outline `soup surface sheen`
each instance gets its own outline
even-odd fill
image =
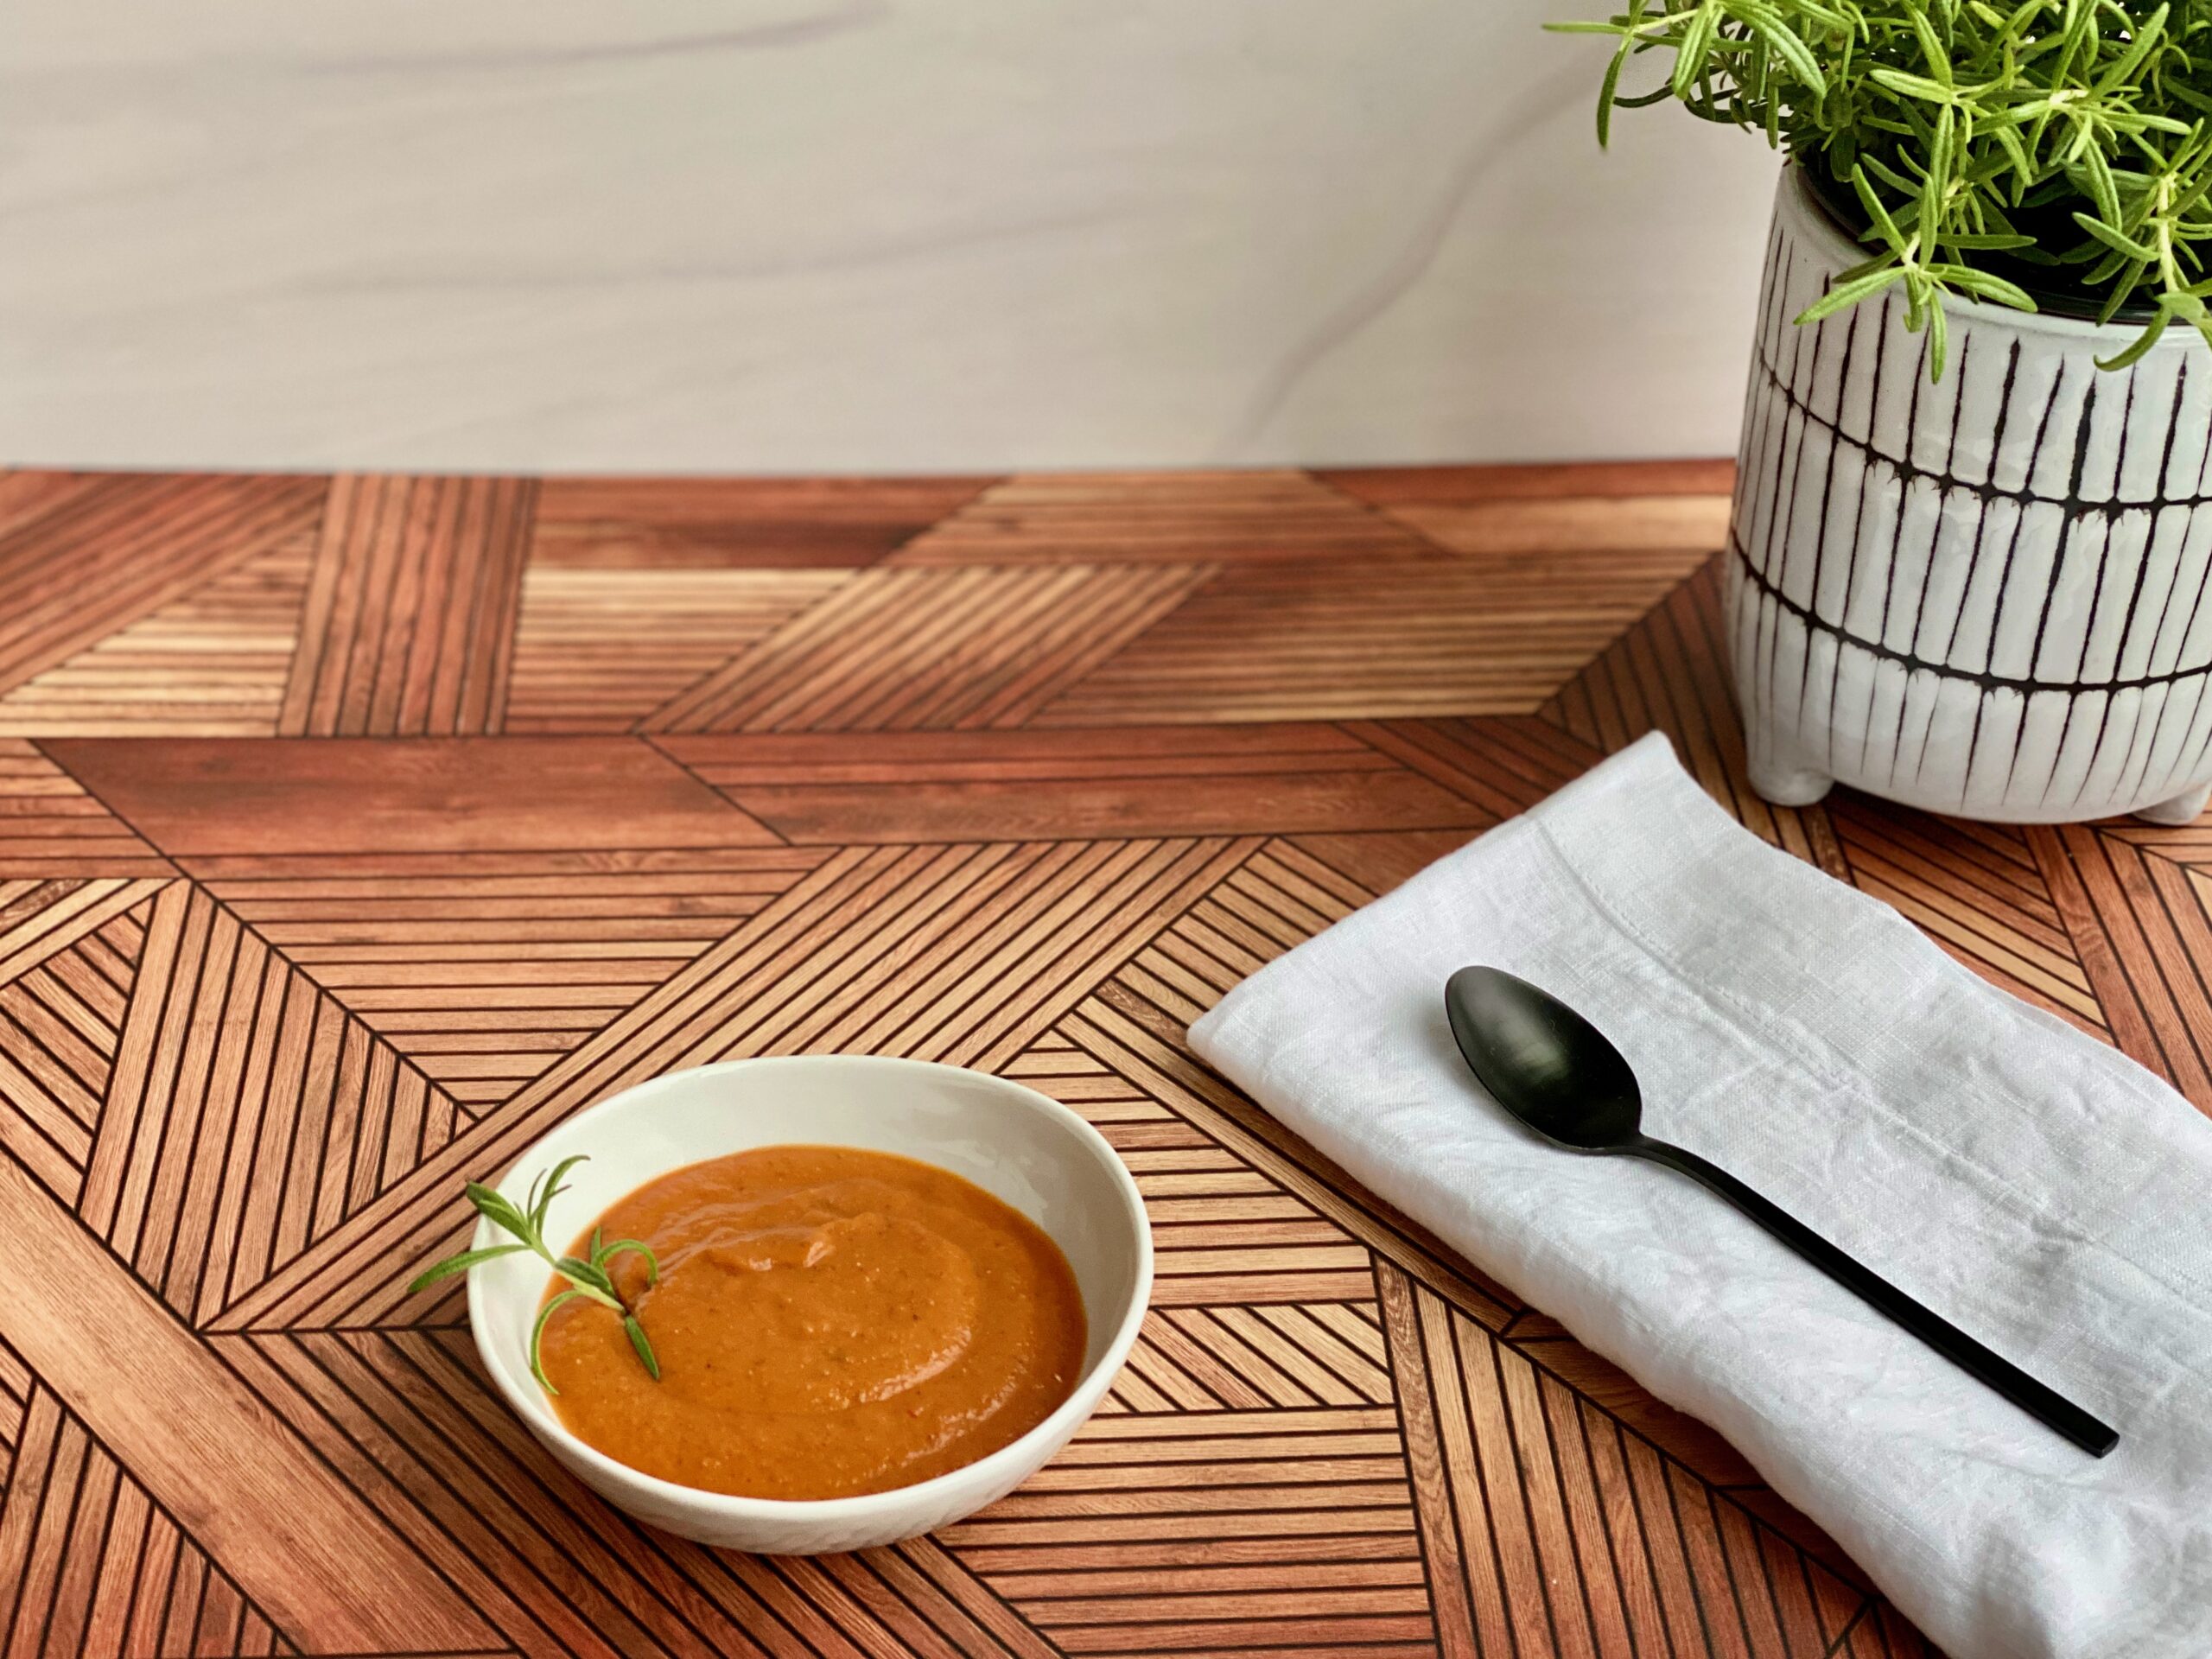
[[[1007,1445],[1046,1418],[1073,1391],[1088,1336],[1081,1298],[1067,1261],[1046,1234],[1008,1205],[951,1173],[896,1155],[844,1147],[779,1145],[701,1162],[660,1177],[613,1205],[597,1222],[606,1239],[639,1238],[655,1251],[661,1277],[649,1288],[643,1259],[627,1252],[609,1265],[617,1286],[648,1333],[663,1373],[658,1383],[645,1371],[613,1311],[574,1300],[553,1315],[543,1334],[541,1363],[559,1393],[552,1403],[569,1430],[630,1467],[690,1486],[742,1496],[815,1500],[884,1491],[943,1474]],[[573,1253],[588,1254],[588,1230]]]

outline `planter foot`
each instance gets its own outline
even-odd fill
[[[2166,801],[2139,810],[2135,816],[2151,823],[2166,825],[2184,825],[2191,823],[2203,812],[2209,802],[2212,802],[2212,785],[2206,785]]]
[[[1833,789],[1834,778],[1818,770],[1754,762],[1748,765],[1748,777],[1752,788],[1762,799],[1773,805],[1787,807],[1805,807],[1821,801]]]

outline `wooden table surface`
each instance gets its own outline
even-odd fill
[[[774,482],[0,475],[0,1653],[1187,1654],[1912,1656],[1925,1646],[1844,1558],[1709,1431],[1663,1407],[1300,1144],[1187,1053],[1187,1021],[1256,966],[1654,727],[1756,831],[1894,904],[1973,969],[2137,1057],[2208,1107],[2208,830],[1959,825],[1845,795],[1809,811],[1770,810],[1744,789],[1714,613],[1726,465]],[[1024,1491],[938,1536],[861,1557],[771,1561],[715,1553],[639,1530],[551,1466],[484,1384],[455,1289],[410,1299],[406,1281],[463,1236],[462,1177],[491,1177],[552,1122],[637,1077],[708,1059],[810,1049],[908,1054],[992,1069],[1058,1096],[1100,1124],[1147,1189],[1160,1249],[1156,1307],[1106,1410]]]

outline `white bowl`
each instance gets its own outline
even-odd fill
[[[974,1071],[915,1061],[865,1057],[822,1056],[733,1061],[674,1073],[625,1090],[565,1122],[527,1150],[498,1185],[518,1202],[535,1177],[568,1156],[587,1154],[548,1215],[546,1241],[557,1253],[613,1203],[661,1173],[696,1161],[760,1146],[790,1143],[849,1146],[906,1155],[953,1171],[1001,1198],[1043,1227],[1066,1255],[1083,1296],[1090,1331],[1084,1370],[1071,1395],[1041,1423],[1008,1446],[957,1471],[887,1492],[806,1503],[736,1497],[680,1485],[629,1468],[588,1446],[563,1427],[528,1369],[527,1341],[550,1273],[535,1255],[518,1254],[474,1268],[468,1286],[469,1316],[480,1356],[511,1408],[565,1466],[609,1502],[658,1528],[709,1544],[767,1554],[811,1554],[874,1547],[921,1534],[971,1514],[1008,1492],[1055,1455],[1094,1410],[1134,1344],[1148,1301],[1153,1268],[1149,1229],[1134,1179],[1102,1135],[1070,1109],[1020,1084]],[[474,1236],[479,1247],[506,1238],[484,1222]]]

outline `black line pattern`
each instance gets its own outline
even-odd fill
[[[1752,363],[1727,583],[1738,693],[1746,717],[1753,781],[1776,801],[1802,805],[1837,780],[1939,810],[2051,821],[2139,810],[2180,819],[2202,806],[2212,740],[2202,682],[2212,670],[2212,626],[2200,627],[2212,581],[2212,382],[2178,336],[2120,375],[2095,371],[2096,337],[1968,304],[1949,316],[1955,351],[1943,382],[1927,378],[1927,341],[1892,340],[1903,320],[1888,299],[1779,336],[1842,267],[1841,247],[1784,178]]]

